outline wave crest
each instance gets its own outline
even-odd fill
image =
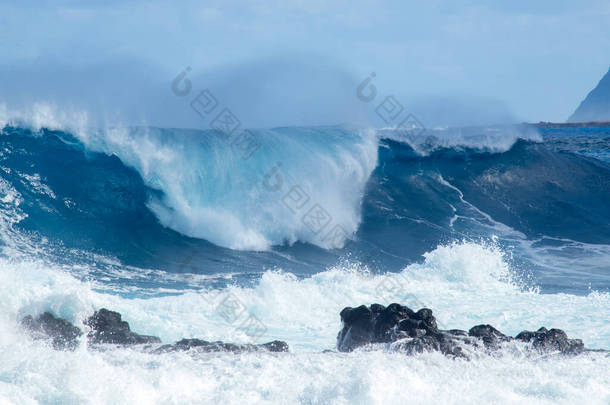
[[[346,130],[338,127],[324,128],[284,128],[269,130],[245,131],[260,145],[249,157],[221,132],[140,127],[136,128],[114,128],[79,137],[88,149],[116,155],[126,164],[135,168],[149,187],[162,191],[163,196],[151,198],[148,205],[163,225],[189,236],[205,239],[220,246],[245,250],[267,250],[271,245],[291,244],[297,241],[308,242],[324,248],[342,247],[346,239],[357,231],[360,220],[360,208],[366,182],[377,164],[377,140],[372,133]]]
[[[426,156],[440,149],[451,149],[457,151],[468,149],[469,150],[493,153],[502,153],[510,150],[518,140],[541,142],[542,137],[535,127],[527,125],[504,125],[501,126],[472,127],[425,129],[418,131],[389,128],[377,130],[378,134],[382,139],[388,139],[409,145],[418,155]]]

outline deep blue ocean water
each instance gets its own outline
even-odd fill
[[[392,389],[384,393],[376,392],[373,382],[378,376],[398,384],[417,375],[437,398],[451,399],[451,391],[436,387],[439,380],[471,387],[472,400],[486,397],[481,385],[495,386],[501,379],[507,391],[491,395],[515,395],[515,400],[570,402],[584,395],[578,388],[589,384],[601,399],[609,399],[608,359],[552,360],[553,364],[525,363],[518,356],[499,364],[496,359],[480,359],[465,371],[455,361],[427,356],[407,362],[383,353],[362,353],[351,357],[332,354],[320,360],[321,350],[334,347],[339,312],[344,306],[398,301],[414,307],[427,306],[434,310],[441,326],[467,328],[476,323],[491,323],[509,334],[543,325],[561,327],[591,347],[610,348],[610,129],[534,129],[532,126],[431,130],[425,137],[413,138],[392,130],[351,129],[345,127],[278,128],[248,132],[256,140],[249,148],[215,132],[161,128],[113,128],[85,132],[6,126],[0,131],[0,233],[2,243],[2,338],[0,338],[0,357],[6,362],[0,373],[8,398],[29,398],[43,403],[78,403],[99,394],[100,402],[121,398],[141,398],[138,390],[149,392],[150,402],[181,402],[202,396],[231,403],[227,395],[239,385],[246,402],[368,403],[395,398]],[[202,359],[169,356],[154,360],[146,355],[118,350],[95,354],[86,351],[65,354],[25,341],[17,321],[24,315],[49,311],[75,322],[102,306],[120,311],[138,332],[160,336],[165,341],[188,337],[247,342],[251,337],[217,313],[217,297],[235,294],[249,313],[266,325],[263,340],[284,339],[292,346],[291,358],[244,356],[239,361],[223,355]],[[253,376],[266,372],[266,379],[304,380],[303,387],[261,387]],[[115,392],[94,383],[88,385],[78,375],[96,376],[117,386]],[[185,387],[183,398],[174,389],[179,374]],[[344,375],[336,380],[319,379],[315,375]],[[42,397],[40,387],[60,387]],[[391,368],[398,379],[394,380],[384,373]]]
[[[267,269],[276,267],[303,277],[320,272],[344,259],[363,261],[375,272],[398,271],[441,244],[457,241],[494,242],[513,255],[514,265],[544,291],[586,294],[591,290],[610,291],[610,192],[610,129],[581,129],[541,130],[542,140],[511,139],[512,147],[496,150],[488,143],[467,145],[443,146],[442,140],[423,155],[407,143],[381,137],[378,144],[365,141],[354,131],[338,128],[283,128],[257,134],[267,142],[286,142],[287,161],[280,171],[282,145],[261,146],[275,149],[227,165],[224,173],[215,172],[214,164],[225,165],[222,155],[211,162],[202,161],[217,153],[235,154],[214,131],[134,129],[133,140],[150,136],[165,147],[200,149],[202,157],[187,156],[179,165],[142,169],[144,164],[157,165],[158,156],[138,156],[132,151],[113,151],[114,144],[87,148],[81,140],[66,132],[45,130],[35,133],[28,129],[6,127],[2,133],[2,178],[21,196],[20,213],[26,217],[15,224],[15,231],[48,241],[44,252],[55,260],[97,265],[88,258],[92,253],[115,259],[122,264],[172,273],[185,272],[212,276],[230,273],[237,280],[257,279]],[[303,218],[316,203],[325,213],[349,216],[336,224],[333,218],[317,236],[303,222]],[[181,222],[179,210],[197,209],[209,208],[221,219],[200,223],[213,229],[199,231]],[[258,233],[252,239],[267,239],[271,242],[230,249],[241,240],[239,233]],[[151,208],[151,200],[167,205],[170,219],[163,223]],[[325,244],[324,237],[336,225],[337,237],[346,236],[341,248]],[[304,192],[302,213],[289,206],[301,188]],[[341,167],[318,167],[317,160],[335,159]],[[265,181],[274,186],[276,176],[284,181],[280,190],[266,190]],[[169,281],[153,277],[145,283],[164,285]],[[356,172],[333,179],[334,171]],[[318,187],[335,195],[313,195]],[[231,199],[230,213],[220,212]],[[361,141],[360,149],[344,146]],[[289,145],[308,138],[304,145]],[[289,156],[299,151],[305,156]],[[132,283],[117,278],[116,283]]]

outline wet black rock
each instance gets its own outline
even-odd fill
[[[392,346],[392,349],[410,354],[414,354],[433,351],[438,351],[448,356],[465,358],[467,357],[462,348],[462,344],[472,344],[472,341],[465,337],[458,335],[454,335],[446,331],[438,331],[438,332],[426,334],[412,339],[406,339],[399,341]]]
[[[478,338],[482,340],[485,347],[489,349],[497,349],[502,343],[507,342],[512,340],[512,338],[505,335],[490,325],[478,325],[473,327],[469,330],[468,335],[474,337]]]
[[[289,347],[287,343],[277,340],[262,344],[236,344],[220,342],[210,342],[198,339],[183,339],[177,342],[160,346],[161,340],[157,337],[137,334],[131,330],[129,324],[123,320],[120,313],[101,308],[83,323],[90,329],[86,336],[88,340],[97,350],[101,349],[101,344],[111,344],[123,346],[144,345],[142,350],[152,353],[161,353],[175,351],[184,351],[193,349],[204,352],[228,352],[237,353],[263,351],[268,352],[289,352]],[[51,313],[46,312],[35,319],[29,315],[23,318],[21,322],[24,328],[36,339],[42,339],[50,341],[55,349],[65,349],[74,350],[79,344],[78,338],[84,334],[80,329],[64,319],[54,317]]]
[[[390,344],[390,348],[412,354],[430,351],[438,351],[451,357],[466,357],[464,348],[483,348],[489,351],[497,350],[505,343],[517,340],[527,342],[537,351],[546,353],[557,352],[564,354],[578,354],[585,351],[582,341],[578,339],[569,339],[563,330],[555,329],[548,330],[543,327],[536,332],[523,331],[515,338],[505,335],[490,325],[476,325],[467,332],[459,329],[439,330],[431,309],[423,308],[416,312],[407,307],[395,303],[386,307],[375,303],[369,307],[363,305],[355,308],[347,307],[340,312],[342,327],[337,337],[337,350],[348,352],[363,346],[379,344]]]
[[[544,326],[535,332],[529,331],[523,331],[516,336],[516,339],[527,342],[532,343],[533,347],[542,352],[558,351],[562,353],[571,354],[579,354],[584,352],[585,350],[582,340],[578,339],[569,339],[567,335],[563,330],[555,329],[547,330]]]
[[[186,351],[191,349],[204,352],[228,352],[237,353],[263,351],[274,352],[288,352],[289,350],[287,343],[280,341],[274,341],[262,344],[236,344],[220,342],[220,341],[213,342],[197,339],[183,339],[172,344],[164,345],[155,350],[155,353],[161,353],[175,351]]]
[[[430,336],[438,333],[436,322],[431,310],[425,308],[420,310],[416,313],[407,307],[395,303],[385,307],[376,303],[368,307],[363,305],[356,308],[346,307],[340,314],[343,327],[338,336],[337,347],[339,351],[350,351],[362,346],[373,343],[388,343],[407,338],[418,338],[426,335]]]
[[[29,315],[23,318],[21,322],[22,326],[27,330],[34,339],[48,340],[56,350],[74,350],[78,344],[78,339],[82,334],[81,330],[73,325],[69,322],[63,319],[55,317],[47,311],[35,318]]]
[[[92,329],[87,336],[90,343],[97,344],[105,343],[110,344],[126,345],[150,343],[160,343],[161,341],[158,337],[152,336],[141,335],[131,331],[129,324],[121,319],[121,314],[117,312],[112,311],[102,308],[91,316],[84,323]]]

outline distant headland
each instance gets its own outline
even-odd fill
[[[547,122],[541,121],[537,123],[524,123],[524,125],[533,126],[539,128],[555,129],[576,128],[610,128],[610,69],[600,81],[596,87],[588,94],[568,120],[567,122]]]
[[[579,123],[597,121],[607,122],[610,118],[610,69],[596,86],[586,97],[568,120],[568,122],[575,123]]]
[[[558,129],[565,128],[610,128],[610,120],[605,121],[597,121],[575,122],[567,122],[563,123],[549,122],[543,122],[543,121],[536,123],[524,123],[527,125],[534,126],[538,128]]]

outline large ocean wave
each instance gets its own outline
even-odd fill
[[[586,292],[587,288],[608,289],[605,275],[610,249],[610,164],[597,152],[609,140],[605,132],[598,134],[595,150],[568,149],[566,138],[551,134],[541,135],[525,126],[431,131],[427,137],[409,137],[399,132],[352,129],[342,127],[286,128],[246,131],[256,148],[246,149],[235,145],[220,132],[139,127],[99,130],[81,129],[70,132],[40,128],[43,118],[25,127],[6,126],[2,131],[2,172],[6,227],[49,242],[45,246],[57,257],[75,259],[93,253],[118,259],[122,264],[180,272],[261,274],[267,268],[282,267],[299,274],[313,274],[345,257],[367,261],[376,269],[397,271],[443,243],[459,240],[479,241],[497,237],[501,246],[516,253],[515,264],[536,276],[543,289]]]
[[[431,307],[441,328],[460,328],[487,322],[510,334],[544,326],[560,328],[592,348],[609,348],[610,173],[605,153],[610,137],[603,131],[579,137],[555,133],[533,134],[529,128],[464,129],[457,140],[443,129],[415,139],[389,130],[373,131],[339,127],[295,128],[249,131],[261,144],[254,154],[246,157],[218,132],[141,127],[96,129],[48,125],[49,114],[35,122],[8,120],[0,135],[0,359],[0,400],[9,403],[178,403],[202,401],[232,403],[400,403],[406,397],[401,387],[408,382],[413,403],[499,401],[507,403],[605,403],[610,396],[609,357],[597,352],[573,358],[525,357],[517,347],[463,361],[432,353],[412,357],[381,351],[322,353],[335,347],[341,308],[363,304],[400,302],[414,308]],[[22,317],[48,311],[79,326],[96,309],[104,307],[119,311],[136,332],[159,336],[165,343],[186,337],[247,343],[252,338],[216,311],[218,302],[231,294],[266,327],[260,340],[283,339],[290,344],[291,353],[207,354],[169,353],[155,356],[129,347],[93,351],[83,345],[73,352],[62,352],[29,338],[19,324]],[[316,203],[332,218],[317,234],[303,218]],[[326,235],[337,226],[343,230],[329,239]],[[302,194],[288,194],[297,185]]]

